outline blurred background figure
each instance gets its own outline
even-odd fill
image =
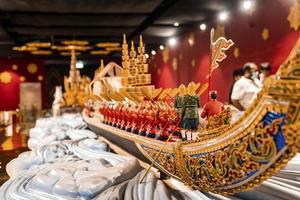
[[[271,71],[271,67],[269,63],[265,62],[266,63],[261,63],[260,65],[261,73],[259,74],[259,78],[262,84],[268,76],[270,76]]]
[[[232,77],[233,75],[233,82],[230,88],[229,95],[229,104],[232,104],[231,96],[232,94],[233,87],[236,81],[237,81],[242,77],[244,73],[242,68],[238,68],[240,69],[235,69],[233,72]]]
[[[232,104],[241,111],[243,111],[249,107],[256,97],[257,94],[260,90],[262,85],[258,79],[258,72],[257,65],[254,63],[246,63],[243,68],[244,74],[239,80],[235,82],[233,88],[231,96]]]

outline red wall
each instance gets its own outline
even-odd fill
[[[300,30],[296,31],[290,28],[287,18],[290,6],[293,4],[293,0],[266,0],[262,1],[258,1],[255,10],[251,13],[244,13],[240,10],[236,9],[235,11],[230,12],[229,20],[222,24],[225,28],[225,33],[226,37],[231,39],[236,43],[232,48],[225,53],[229,56],[221,64],[219,68],[214,71],[211,82],[211,89],[218,90],[220,100],[224,102],[228,102],[228,95],[230,86],[232,83],[232,74],[233,70],[242,67],[245,63],[250,61],[258,64],[262,62],[268,62],[271,64],[273,73],[277,70],[280,64],[285,60],[300,34]],[[213,25],[209,24],[207,29],[204,33],[197,27],[177,37],[178,42],[175,47],[169,47],[170,50],[168,62],[163,61],[162,51],[160,51],[150,60],[150,66],[153,83],[158,87],[176,87],[181,83],[187,84],[191,81],[205,83],[207,81],[206,77],[208,73],[210,53],[209,50],[209,32]],[[192,31],[195,35],[195,42],[194,46],[190,46],[187,39]],[[262,39],[262,30],[265,28],[269,29],[269,39],[265,40]],[[172,68],[172,61],[175,56],[178,61],[177,71]],[[235,58],[233,55],[233,50],[235,47],[239,48],[239,57]],[[207,102],[207,92],[201,98],[202,103]],[[191,66],[193,58],[195,61],[195,67]],[[217,22],[212,23],[217,25]]]
[[[12,76],[12,81],[7,84],[0,82],[0,110],[13,110],[18,108],[19,102],[20,96],[19,98],[20,86],[20,77],[22,76],[26,77],[24,82],[42,82],[42,91],[43,107],[45,106],[44,89],[45,71],[44,66],[44,62],[39,59],[9,59],[3,58],[5,59],[0,59],[0,73],[5,71],[9,72]],[[27,67],[29,63],[37,64],[37,71],[33,74],[28,72]],[[13,65],[18,65],[17,70],[13,70]],[[43,77],[42,81],[38,80],[39,74]]]

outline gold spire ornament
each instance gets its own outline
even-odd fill
[[[297,31],[300,25],[300,4],[298,0],[296,0],[294,4],[292,5],[294,6],[291,6],[288,17],[287,18],[288,22],[289,20],[290,26],[290,27],[294,29],[296,31]]]

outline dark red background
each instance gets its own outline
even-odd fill
[[[24,76],[26,80],[23,82],[41,82],[42,84],[42,102],[43,107],[45,106],[44,89],[45,71],[44,64],[43,60],[37,59],[28,59],[24,58],[16,59],[7,59],[3,58],[5,59],[0,59],[0,73],[4,72],[2,71],[7,71],[12,75],[12,79],[11,83],[5,84],[1,82],[0,83],[0,110],[13,110],[17,108],[18,108],[19,101],[20,83],[20,76]],[[37,65],[38,69],[36,73],[32,74],[28,72],[27,67],[29,63],[33,63]],[[12,66],[17,64],[18,68],[19,69],[13,71]],[[39,74],[43,76],[43,81],[39,81],[38,78]]]
[[[229,56],[221,64],[219,68],[214,71],[211,82],[211,89],[218,90],[220,100],[224,102],[228,102],[228,94],[230,86],[232,83],[232,73],[234,69],[242,67],[245,63],[250,61],[258,64],[262,62],[269,62],[272,66],[272,73],[276,72],[280,64],[285,60],[300,34],[300,30],[296,31],[290,28],[287,18],[289,9],[294,1],[278,0],[266,0],[262,1],[258,1],[255,10],[251,13],[245,13],[238,9],[230,13],[229,20],[224,23],[226,37],[231,39],[236,43],[232,48],[225,53]],[[153,82],[156,86],[165,88],[170,87],[176,87],[181,83],[187,84],[191,81],[204,83],[207,82],[206,77],[208,73],[210,53],[209,50],[209,33],[213,25],[209,23],[207,29],[204,33],[198,28],[188,31],[177,38],[178,42],[175,47],[170,47],[170,54],[168,62],[164,64],[160,50],[151,60],[150,66]],[[188,37],[191,31],[195,33],[195,43],[192,48],[188,42]],[[269,29],[269,40],[262,40],[262,30],[265,28]],[[178,70],[172,70],[172,63],[173,57],[177,57],[178,63]],[[239,48],[240,54],[238,58],[233,57],[233,51],[234,47]],[[200,97],[203,105],[207,100],[207,92]],[[191,63],[194,58],[197,64],[193,68]],[[180,54],[182,54],[182,59],[178,59]],[[158,68],[160,71],[160,76],[158,73]]]

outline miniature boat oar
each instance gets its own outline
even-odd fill
[[[146,176],[149,172],[151,168],[151,166],[152,168],[154,164],[160,155],[161,153],[164,149],[166,145],[169,141],[173,135],[173,134],[174,133],[170,134],[168,138],[159,151],[157,155],[154,160],[153,160],[151,164],[146,171],[140,181],[140,185],[141,184]],[[169,121],[165,124],[167,125],[163,128],[167,128],[165,127],[167,126]]]
[[[162,146],[154,160],[153,160],[151,164],[146,171],[140,181],[140,185],[141,184],[146,176],[149,172],[151,168],[151,166],[152,168],[154,164],[160,155],[161,153],[164,149],[166,145],[171,138],[173,134],[170,134],[164,145]]]

